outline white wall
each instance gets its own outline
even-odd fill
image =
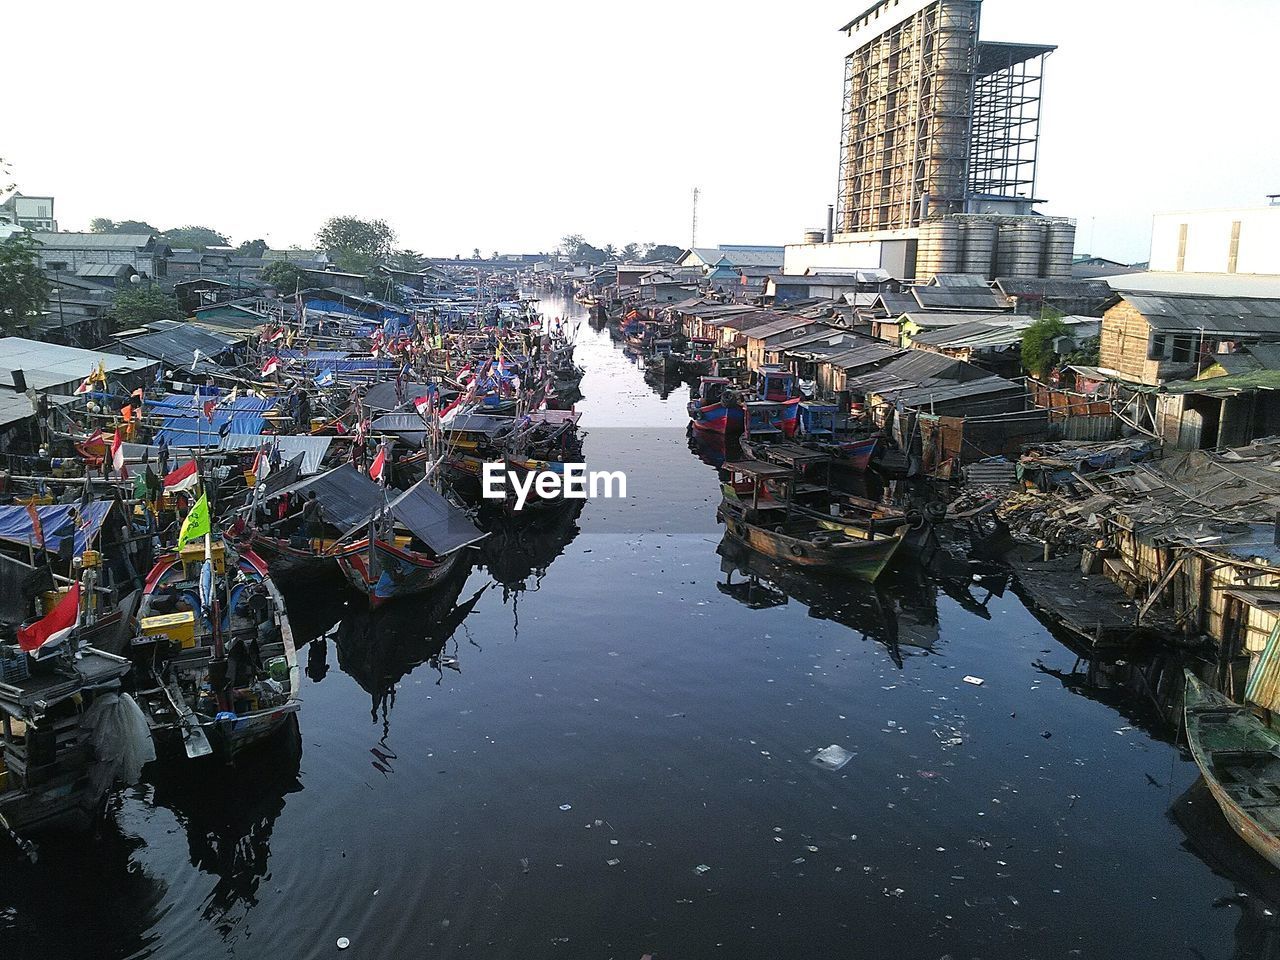
[[[881,240],[849,241],[837,239],[833,243],[811,244],[794,244],[786,246],[783,273],[787,275],[802,275],[810,270],[819,271],[884,268],[894,277],[903,277],[909,250],[909,240]]]
[[[1184,272],[1228,273],[1233,223],[1241,223],[1236,272],[1243,274],[1263,274],[1280,275],[1280,206],[1228,210],[1179,212],[1155,215],[1152,236],[1151,271],[1178,271],[1179,240],[1182,224],[1188,226]]]

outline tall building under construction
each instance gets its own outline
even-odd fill
[[[846,58],[837,200],[834,221],[822,243],[807,242],[789,250],[787,270],[881,267],[898,276],[925,279],[944,272],[993,276],[1069,278],[1076,226],[1069,220],[1035,214],[1042,80],[1046,58],[1056,47],[1040,44],[987,42],[979,39],[981,0],[879,0],[840,29],[855,43]]]

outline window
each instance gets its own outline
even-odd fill
[[[1148,358],[1154,360],[1164,359],[1166,354],[1167,343],[1165,334],[1157,334],[1152,337]]]
[[[64,271],[67,270],[68,266],[67,262],[63,261],[49,261],[46,266],[47,269],[56,272]]]
[[[1186,364],[1192,362],[1194,354],[1194,348],[1195,338],[1191,337],[1174,337],[1173,342],[1171,361],[1177,364]]]

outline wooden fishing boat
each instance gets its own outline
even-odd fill
[[[736,401],[730,380],[718,377],[703,377],[699,382],[698,395],[689,402],[687,409],[693,428],[698,431],[737,436],[742,432],[744,421],[743,409]]]
[[[78,650],[78,659],[62,655],[30,672],[26,654],[7,655],[0,658],[0,824],[17,835],[50,832],[83,832],[95,822],[116,776],[109,757],[95,750],[96,733],[106,711],[116,708],[121,681],[132,669],[129,660],[86,646]]]
[[[183,749],[188,757],[215,755],[229,762],[295,721],[301,705],[299,672],[293,636],[282,596],[269,576],[267,563],[253,551],[210,539],[206,544],[194,543],[162,557],[148,575],[138,613],[139,638],[133,644],[135,696],[146,713],[158,746],[163,750]]]
[[[375,517],[362,539],[333,551],[340,568],[354,587],[367,595],[371,604],[377,606],[387,601],[417,594],[430,589],[447,576],[459,558],[459,553],[484,538],[485,533],[478,529],[467,514],[433,489],[427,477],[408,490],[400,493]]]
[[[1188,670],[1184,703],[1185,727],[1188,745],[1209,789],[1227,821],[1236,833],[1275,867],[1280,868],[1280,732],[1271,729],[1245,706],[1233,702],[1204,683]]]
[[[873,583],[887,567],[904,541],[908,527],[900,519],[829,522],[820,511],[795,505],[796,476],[789,467],[762,462],[739,462],[724,465],[730,479],[722,485],[723,499],[717,516],[725,523],[728,535],[763,556],[802,567],[833,572]]]

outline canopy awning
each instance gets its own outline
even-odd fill
[[[91,502],[82,508],[76,504],[40,506],[36,508],[43,534],[45,549],[50,552],[58,552],[63,540],[74,531],[74,556],[80,556],[97,535],[114,503],[111,499]],[[22,545],[40,547],[40,538],[36,533],[27,507],[18,505],[0,506],[0,540]]]
[[[368,521],[386,503],[386,491],[347,462],[338,467],[316,476],[298,482],[273,493],[277,496],[287,493],[298,493],[305,496],[314,491],[326,522],[346,531]]]
[[[390,504],[391,513],[400,524],[421,540],[438,556],[446,555],[483,539],[487,534],[478,528],[467,514],[451,503],[431,487],[428,480],[424,478]]]

